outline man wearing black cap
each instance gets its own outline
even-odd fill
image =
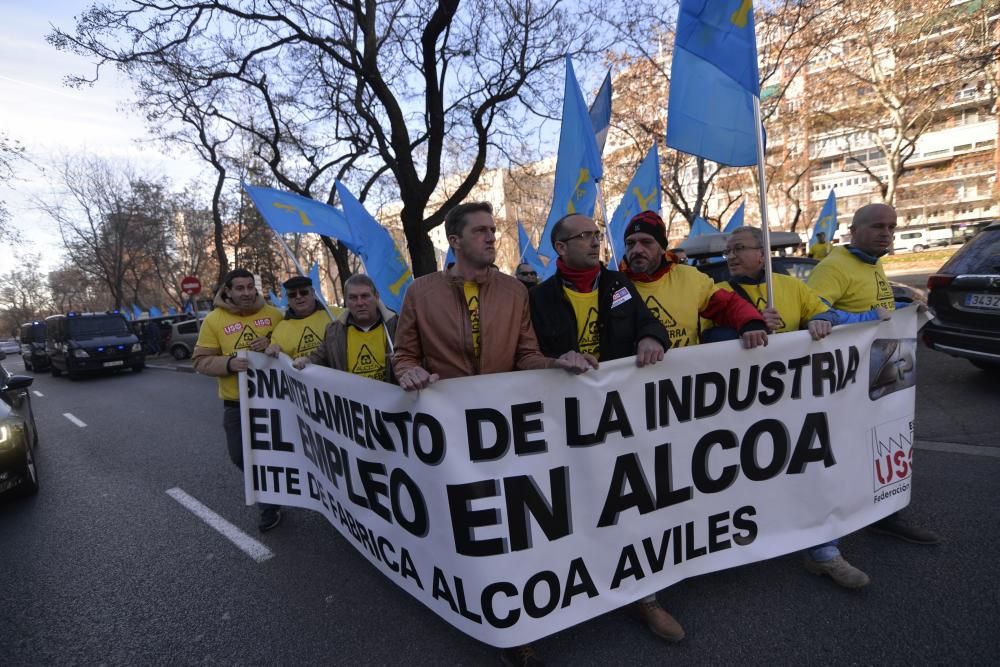
[[[326,327],[331,323],[331,316],[320,304],[316,297],[312,282],[309,277],[299,275],[288,279],[283,284],[289,307],[282,321],[277,325],[271,335],[271,343],[265,351],[276,358],[281,351],[294,359],[299,357],[306,356],[321,345]]]
[[[236,466],[243,470],[243,450],[239,393],[237,374],[249,368],[248,358],[234,356],[241,350],[264,351],[269,342],[267,337],[283,317],[279,310],[267,304],[257,290],[253,274],[248,269],[236,268],[228,273],[213,302],[214,308],[204,320],[192,356],[192,364],[196,372],[218,377],[219,396],[224,402],[224,426],[229,456]],[[276,527],[281,519],[279,506],[262,503],[258,505],[260,512],[259,529],[263,532]]]
[[[644,303],[666,329],[672,346],[679,347],[698,344],[700,340],[699,316],[709,319],[721,326],[729,327],[738,331],[746,348],[767,344],[767,331],[764,319],[755,308],[735,294],[718,289],[711,278],[695,268],[679,262],[677,256],[665,250],[667,246],[666,227],[659,215],[652,211],[644,211],[633,217],[625,229],[626,255],[622,263],[623,271],[634,284]]]

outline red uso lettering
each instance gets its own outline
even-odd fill
[[[271,326],[271,318],[262,318],[260,319],[254,320],[254,326],[260,327]]]
[[[243,329],[243,324],[240,322],[236,322],[225,327],[223,331],[227,335],[239,332]]]

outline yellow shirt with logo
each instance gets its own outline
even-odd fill
[[[577,328],[579,352],[592,354],[595,358],[599,359],[600,347],[600,336],[598,316],[598,293],[596,289],[588,293],[582,293],[574,291],[564,286],[563,289],[574,311]]]
[[[711,278],[694,267],[683,264],[675,264],[667,274],[652,282],[634,282],[635,287],[648,308],[666,329],[672,348],[699,344],[699,313],[707,307],[710,299],[717,289]]]
[[[307,317],[299,319],[283,319],[275,328],[271,336],[271,342],[279,345],[282,352],[293,358],[307,355],[322,343],[326,328],[331,323],[331,317],[322,307],[318,307],[316,311]],[[336,308],[330,308],[336,318],[340,314]]]
[[[812,290],[802,281],[792,276],[776,273],[772,275],[774,287],[774,305],[783,323],[775,333],[780,333],[801,330],[813,318],[829,309]],[[739,284],[753,301],[753,305],[761,312],[767,307],[767,294],[766,283],[755,284]],[[717,283],[718,289],[734,292],[729,281]],[[705,329],[713,326],[709,320],[703,320]]]
[[[466,281],[464,284],[464,291],[470,320],[475,356],[480,358],[480,328],[479,305],[479,284],[473,281]]]
[[[824,242],[820,243],[818,242],[811,245],[807,256],[822,260],[830,254],[833,247],[830,242]]]
[[[283,312],[271,306],[266,305],[257,312],[246,316],[237,315],[222,308],[216,308],[205,317],[195,346],[219,351],[219,354],[233,356],[240,350],[248,350],[251,342],[256,338],[268,335],[283,318]],[[238,380],[236,373],[218,378],[219,397],[225,400],[239,400]]]
[[[386,345],[386,328],[379,322],[369,330],[365,331],[353,325],[347,325],[347,368],[349,372],[376,380],[387,382],[388,378],[385,349]]]
[[[808,286],[834,308],[850,312],[866,312],[877,306],[890,310],[895,310],[893,293],[885,275],[881,262],[872,265],[854,256],[843,246],[838,246],[822,261],[813,270],[808,279]]]

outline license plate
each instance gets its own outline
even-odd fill
[[[121,360],[115,360],[117,361],[112,361],[104,362],[103,365],[105,367],[109,367],[122,366],[125,362]]]
[[[1000,294],[985,294],[973,293],[967,295],[965,301],[965,305],[971,307],[1000,310]]]

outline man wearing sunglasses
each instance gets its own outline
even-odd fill
[[[515,276],[529,291],[538,284],[538,272],[529,264],[523,263],[518,265],[515,271]]]
[[[320,304],[315,293],[311,278],[299,275],[287,279],[283,284],[289,306],[284,318],[275,328],[271,336],[271,343],[265,351],[269,355],[276,358],[281,351],[294,359],[308,355],[322,344],[325,331],[331,320],[330,314]]]

